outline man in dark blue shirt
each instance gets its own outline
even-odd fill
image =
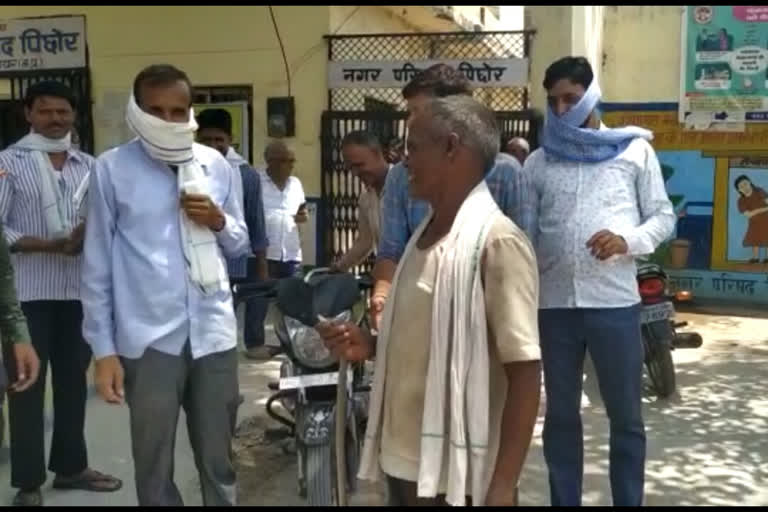
[[[251,243],[252,255],[228,261],[229,276],[232,283],[254,281],[267,279],[267,267],[265,255],[268,244],[266,233],[261,184],[258,174],[243,157],[238,154],[231,145],[232,141],[232,117],[225,109],[205,109],[197,117],[198,126],[197,138],[200,143],[211,147],[221,152],[241,178],[237,184],[242,185],[242,189],[233,189],[239,194]],[[248,357],[256,359],[267,358],[269,354],[264,344],[263,329],[259,329],[258,323],[254,317],[254,304],[246,303],[244,340]]]

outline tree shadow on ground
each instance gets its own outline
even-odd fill
[[[657,506],[732,505],[768,505],[768,378],[768,351],[753,345],[728,351],[721,350],[701,360],[676,363],[679,396],[676,400],[660,401],[643,404],[648,443],[646,469],[645,504]],[[608,426],[603,408],[591,406],[583,409],[585,446],[584,505],[612,505],[608,473]],[[546,505],[550,503],[546,469],[541,451],[541,417],[521,483],[521,505]]]

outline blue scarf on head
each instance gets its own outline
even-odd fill
[[[650,141],[654,137],[651,131],[633,125],[621,128],[605,128],[597,130],[590,128],[581,128],[589,116],[597,106],[601,98],[601,91],[596,79],[593,80],[585,94],[573,108],[561,116],[557,116],[549,106],[541,144],[548,155],[564,160],[588,163],[602,162],[614,158],[623,152],[634,139],[639,137]]]

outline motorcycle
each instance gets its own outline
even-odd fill
[[[637,280],[641,301],[641,329],[644,348],[644,360],[652,391],[660,398],[667,398],[676,391],[676,381],[674,363],[671,352],[676,349],[699,348],[703,342],[701,335],[695,332],[677,332],[681,328],[687,326],[687,322],[678,322],[674,320],[675,315],[674,298],[690,299],[690,292],[684,292],[674,295],[668,294],[668,277],[658,264],[644,263],[638,266]]]
[[[307,499],[309,506],[332,506],[345,501],[346,493],[356,491],[356,478],[367,418],[367,398],[370,391],[370,378],[365,365],[342,365],[348,370],[340,377],[339,364],[324,344],[313,326],[327,318],[334,322],[355,321],[360,327],[367,323],[365,301],[372,282],[370,278],[344,274],[331,274],[328,269],[315,269],[304,278],[291,278],[233,287],[236,303],[257,296],[276,302],[275,329],[281,352],[287,357],[281,364],[279,381],[270,383],[269,388],[274,392],[265,405],[270,417],[288,428],[296,448],[299,494]],[[342,450],[334,436],[337,425],[337,399],[341,395],[345,413],[340,416],[346,424],[341,441],[344,445]],[[341,466],[346,482],[340,482],[336,471]],[[290,417],[274,410],[278,402]],[[340,379],[346,390],[340,391],[338,384]]]

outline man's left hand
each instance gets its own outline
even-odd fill
[[[625,255],[629,251],[628,246],[624,238],[607,230],[602,230],[591,237],[586,245],[591,251],[592,255],[601,260],[606,260],[615,255]]]
[[[518,506],[518,488],[509,484],[509,482],[504,482],[499,484],[492,482],[487,495],[485,506],[497,506],[501,507],[508,506]]]
[[[307,207],[303,205],[298,211],[296,215],[294,217],[295,222],[298,224],[306,223],[309,219]]]
[[[16,392],[22,392],[34,385],[38,378],[40,367],[40,362],[34,347],[29,343],[15,343],[13,347],[17,379],[10,387],[11,391]]]
[[[202,226],[207,227],[214,231],[220,231],[224,228],[226,220],[224,215],[217,205],[207,195],[182,193],[181,200],[181,206],[184,210],[187,216],[194,222]]]

